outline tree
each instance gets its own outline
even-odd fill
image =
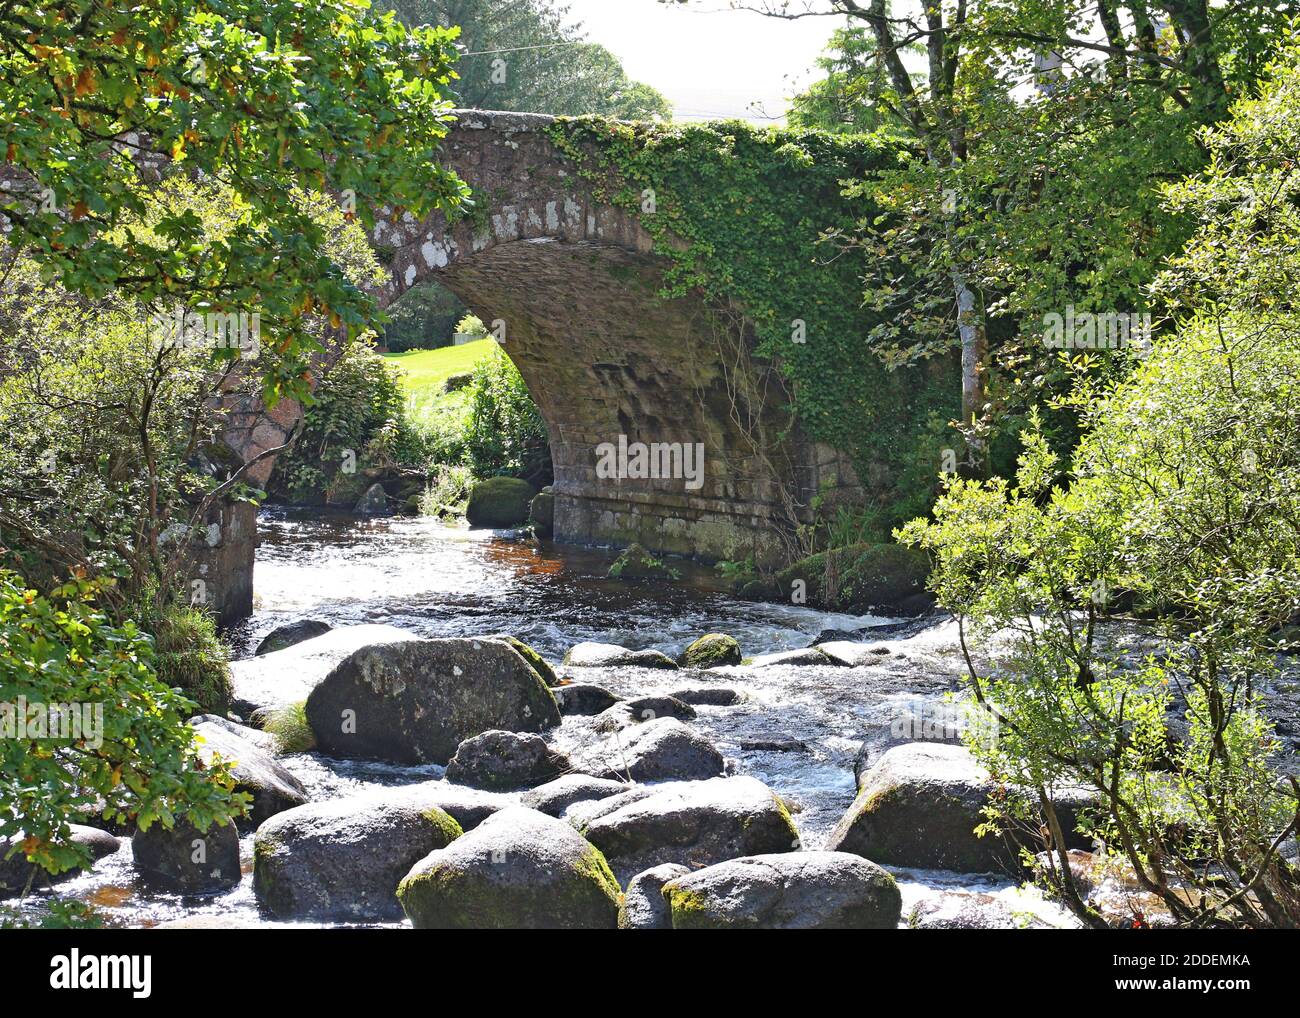
[[[835,234],[838,243],[866,245],[877,269],[865,280],[866,302],[883,319],[871,342],[890,365],[961,350],[962,420],[974,473],[987,468],[990,427],[1001,401],[1023,400],[1022,391],[1055,380],[1041,335],[1042,315],[1072,305],[1091,310],[1141,310],[1130,303],[1187,234],[1180,221],[1159,207],[1158,186],[1199,166],[1195,129],[1218,118],[1231,98],[1248,86],[1286,31],[1289,4],[1248,2],[1212,7],[1204,0],[1117,4],[1107,0],[931,0],[917,5],[870,0],[736,0],[733,6],[780,18],[843,17],[875,42],[860,82],[865,102],[888,113],[913,141],[912,158],[895,171],[855,184],[856,193],[875,198],[887,214],[860,223],[854,235]],[[1061,68],[1045,77],[1034,58],[1055,54]],[[906,55],[915,45],[924,49],[923,65],[909,68]],[[1006,378],[990,385],[994,365]]]
[[[1278,671],[1277,652],[1295,648],[1286,626],[1300,614],[1300,369],[1300,256],[1295,245],[1300,189],[1294,155],[1300,136],[1300,47],[1292,43],[1257,97],[1239,100],[1228,124],[1201,132],[1212,156],[1204,172],[1164,189],[1168,199],[1197,223],[1196,233],[1157,286],[1182,295],[1179,326],[1127,380],[1104,386],[1089,377],[1079,358],[1061,354],[1079,381],[1070,403],[1088,419],[1067,476],[1039,433],[1029,432],[1015,484],[952,479],[930,522],[914,520],[900,534],[938,557],[932,586],[973,640],[998,630],[1010,635],[1013,651],[995,674],[968,657],[970,691],[999,724],[1000,739],[974,748],[998,779],[1031,795],[995,811],[996,821],[1041,823],[1054,858],[1049,878],[1068,904],[1092,923],[1101,918],[1082,900],[1067,862],[1050,790],[1063,783],[1083,783],[1098,799],[1089,827],[1181,924],[1297,927],[1300,923],[1300,871],[1281,849],[1300,836],[1300,783],[1274,771],[1281,745],[1268,719],[1266,697]],[[1124,640],[1118,623],[1159,639],[1154,644]]]
[[[462,107],[577,116],[591,114],[627,119],[669,118],[671,109],[664,97],[649,85],[629,79],[617,58],[601,45],[584,41],[581,26],[568,23],[569,6],[548,0],[389,0],[388,4],[407,25],[459,26],[464,54],[457,67],[457,80],[451,85]]]
[[[56,0],[48,4],[10,3],[0,24],[0,135],[8,194],[0,205],[11,245],[33,253],[45,274],[73,293],[100,299],[113,290],[146,301],[181,301],[203,311],[258,313],[273,341],[261,365],[267,398],[304,394],[309,387],[308,361],[323,325],[357,334],[372,323],[375,302],[323,253],[324,234],[292,197],[297,189],[336,193],[368,226],[378,205],[419,215],[439,206],[452,208],[469,192],[439,161],[436,148],[446,129],[454,32],[441,28],[407,29],[390,16],[378,16],[357,0],[331,0],[305,5],[284,0],[149,0],[125,7],[102,0]],[[252,212],[244,226],[215,244],[200,243],[201,225],[194,216],[161,210],[148,238],[124,226],[128,218],[145,216],[160,159],[169,169],[224,183]]]

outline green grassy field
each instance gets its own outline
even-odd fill
[[[396,353],[384,354],[385,360],[401,369],[403,387],[407,395],[422,401],[441,392],[443,382],[450,376],[471,371],[479,361],[490,354],[496,342],[488,338],[456,346],[452,346],[429,350],[413,350]]]

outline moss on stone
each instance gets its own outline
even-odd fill
[[[431,807],[421,813],[437,830],[442,840],[442,844],[437,847],[444,847],[463,835],[464,831],[460,824],[446,812],[436,807]]]
[[[528,520],[529,506],[535,494],[533,487],[519,478],[505,477],[493,477],[477,483],[471,490],[466,512],[469,523],[475,526],[504,527],[520,525]]]
[[[930,565],[927,555],[920,550],[890,543],[861,543],[818,553],[789,566],[777,575],[775,586],[784,597],[795,591],[795,583],[802,580],[808,604],[843,611],[863,611],[882,606],[895,606],[924,593]]]
[[[553,669],[537,651],[527,644],[512,635],[506,635],[501,637],[512,646],[528,663],[533,668],[548,687],[560,686],[560,679]]]
[[[690,644],[682,654],[681,664],[688,667],[709,668],[724,665],[740,664],[742,660],[741,650],[737,641],[728,635],[717,633],[710,633],[699,638]]]

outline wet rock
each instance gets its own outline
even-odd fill
[[[742,659],[741,647],[734,638],[724,634],[710,633],[695,640],[684,650],[680,663],[686,667],[705,669],[719,666],[740,664]]]
[[[504,791],[535,786],[554,779],[569,769],[570,761],[566,755],[552,749],[540,736],[497,730],[492,730],[463,741],[447,766],[446,777],[448,781],[479,788]]]
[[[947,891],[918,901],[907,914],[906,926],[916,929],[1001,929],[1050,928],[1048,924],[1028,914],[1017,915],[1003,902],[993,895],[960,891]]]
[[[578,683],[557,686],[552,690],[562,715],[593,715],[598,714],[612,706],[621,699],[605,688],[592,684]]]
[[[32,889],[37,890],[78,875],[84,870],[75,868],[54,874],[29,862],[20,848],[11,857],[6,858],[14,847],[27,838],[22,833],[9,837],[0,837],[0,900],[20,894],[27,886],[30,875]],[[72,823],[70,842],[88,849],[91,867],[99,859],[117,852],[120,846],[119,840],[111,834],[97,828]]]
[[[708,778],[723,773],[725,764],[721,753],[707,738],[673,718],[658,718],[614,735],[602,742],[574,755],[574,769],[597,776],[620,780],[641,781]]]
[[[353,512],[359,515],[386,515],[388,511],[388,497],[381,484],[375,483],[370,486],[354,507]]]
[[[617,667],[632,666],[671,670],[677,669],[677,663],[661,652],[654,650],[631,650],[615,645],[590,642],[583,642],[572,647],[565,656],[563,663],[568,666],[577,667]]]
[[[398,886],[398,898],[415,928],[456,929],[610,929],[616,926],[620,889],[601,853],[566,823],[531,809],[513,806],[497,813],[447,847],[431,852],[416,864]]]
[[[890,649],[882,644],[872,644],[843,641],[834,641],[818,645],[817,649],[835,663],[847,666],[879,665],[890,653]]]
[[[443,811],[396,798],[363,796],[306,805],[280,814],[258,828],[254,844],[254,889],[263,908],[278,918],[309,918],[330,921],[385,921],[401,919],[402,912],[396,896],[397,885],[414,864],[435,849],[446,846],[463,833],[454,819]]]
[[[201,894],[221,892],[239,884],[241,875],[238,835],[233,822],[223,826],[211,825],[206,832],[201,832],[186,820],[178,820],[171,830],[156,822],[146,831],[137,831],[131,842],[135,869],[145,883],[158,889],[187,894]]]
[[[300,619],[276,627],[261,639],[254,653],[258,656],[282,650],[330,632],[333,627],[329,623],[315,619]]]
[[[667,579],[677,578],[677,571],[653,555],[638,543],[633,543],[624,550],[610,567],[606,574],[611,578],[634,579],[646,579],[650,578]]]
[[[834,852],[792,852],[735,859],[674,879],[663,887],[674,929],[896,929],[901,914],[901,894],[892,876],[881,867],[858,856]]]
[[[214,725],[243,740],[269,753],[276,753],[277,741],[273,733],[242,724],[215,714],[200,714],[190,718],[187,723],[195,727],[205,724]]]
[[[193,725],[199,737],[198,754],[206,765],[211,765],[217,756],[233,764],[231,770],[236,782],[235,792],[248,792],[252,797],[249,816],[236,820],[240,827],[254,828],[275,814],[308,802],[308,792],[305,786],[267,751],[244,737],[219,724],[204,721]]]
[[[314,688],[307,700],[306,714],[322,752],[339,757],[378,759],[405,764],[448,762],[462,741],[489,730],[536,732],[558,725],[561,718],[553,696],[536,671],[510,646],[494,640],[432,639],[364,647],[343,660]]]
[[[796,753],[807,752],[808,748],[805,742],[795,739],[759,739],[755,740],[741,739],[739,743],[740,750],[752,752],[781,752]]]
[[[679,690],[669,694],[671,698],[686,704],[696,706],[734,706],[744,700],[744,695],[736,690],[728,687],[715,687],[711,688],[692,688]]]
[[[512,635],[504,634],[498,634],[486,638],[506,642],[518,652],[534,669],[548,686],[553,687],[559,685],[560,680],[551,665],[535,650],[530,646]]]
[[[988,775],[964,747],[940,743],[911,743],[888,750],[865,775],[858,797],[838,823],[827,842],[829,850],[852,852],[882,864],[975,872],[1015,870],[1015,850],[999,837],[977,838],[973,830],[985,821],[981,812],[993,787]]]
[[[696,718],[696,712],[692,707],[670,696],[647,696],[617,703],[599,716],[594,723],[597,731],[610,732],[663,717],[671,717],[680,720],[690,720]]]
[[[529,520],[537,537],[548,540],[553,536],[554,508],[554,495],[550,490],[545,489],[533,498],[529,508]]]
[[[574,773],[565,775],[531,790],[522,797],[522,805],[559,818],[574,804],[601,800],[626,791],[628,786],[623,782]]]
[[[603,852],[620,880],[663,863],[676,863],[696,869],[743,856],[798,850],[799,836],[787,809],[776,795],[763,783],[746,775],[689,782],[674,782],[612,797],[570,817],[582,833]]]
[[[476,483],[471,490],[465,515],[472,527],[509,527],[521,525],[528,520],[530,504],[535,494],[534,488],[522,479],[507,477],[493,477]]]
[[[629,881],[618,916],[618,928],[623,929],[672,929],[671,910],[663,895],[663,888],[668,882],[691,872],[688,867],[678,864],[665,864],[650,869],[636,875]]]
[[[417,640],[415,635],[392,626],[374,624],[336,628],[325,634],[261,656],[232,662],[230,667],[235,709],[244,716],[251,716],[260,710],[286,707],[305,700],[315,686],[341,662],[360,648],[389,643]]]
[[[775,665],[798,666],[822,666],[839,665],[841,662],[823,653],[818,646],[806,648],[779,652],[757,656],[750,661],[750,667],[767,667]]]

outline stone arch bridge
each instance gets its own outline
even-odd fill
[[[803,439],[787,417],[788,394],[774,369],[749,361],[751,338],[742,316],[723,316],[694,297],[664,301],[658,294],[666,266],[634,214],[595,200],[587,183],[545,131],[554,118],[530,114],[460,111],[440,155],[473,188],[480,205],[470,217],[452,223],[439,211],[426,218],[379,216],[369,240],[392,274],[379,299],[385,306],[426,280],[437,279],[485,321],[504,327],[503,347],[520,370],[549,430],[555,478],[555,541],[620,546],[636,541],[653,552],[772,563],[782,556],[782,542],[818,490],[855,498],[858,486],[845,456]],[[250,508],[220,506],[222,542],[210,550],[206,571],[218,573],[217,611],[226,622],[251,611],[251,572],[256,520]],[[246,462],[284,442],[302,411],[284,402],[272,412],[250,403],[231,415],[225,441]],[[602,447],[627,445],[635,458],[638,442],[663,454],[702,447],[702,471],[686,476],[610,476],[599,467]],[[253,483],[265,483],[273,463],[263,458],[249,473]]]

